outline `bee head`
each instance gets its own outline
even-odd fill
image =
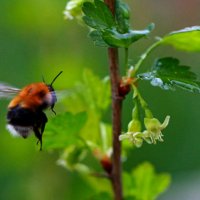
[[[44,78],[45,77],[42,77],[43,81],[47,86],[49,90],[49,91],[51,94],[52,98],[52,102],[53,102],[51,106],[51,109],[54,114],[56,114],[56,113],[53,108],[54,108],[55,103],[57,100],[54,88],[53,89],[53,84],[55,81],[60,75],[63,71],[60,71],[55,77],[50,84],[46,84]]]

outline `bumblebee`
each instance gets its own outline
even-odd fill
[[[33,83],[26,86],[20,90],[16,88],[12,88],[8,86],[0,84],[0,97],[5,96],[8,94],[17,94],[10,102],[8,106],[7,119],[7,128],[10,133],[15,136],[21,136],[26,139],[31,133],[34,133],[40,144],[40,150],[42,150],[42,137],[46,124],[48,120],[46,114],[43,112],[49,107],[55,115],[54,106],[57,100],[55,90],[54,92],[53,84],[54,82],[62,72],[62,70],[53,80],[50,84],[46,84],[45,82]]]

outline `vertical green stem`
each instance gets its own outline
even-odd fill
[[[148,105],[141,95],[138,89],[138,88],[133,85],[132,85],[134,92],[134,100],[135,98],[137,102],[138,101],[143,109],[144,109],[145,113],[145,117],[149,118],[153,118],[153,115],[151,111],[148,106]]]

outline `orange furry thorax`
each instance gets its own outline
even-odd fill
[[[11,109],[17,106],[19,106],[23,108],[28,108],[32,110],[34,110],[41,106],[44,102],[47,94],[50,93],[48,86],[44,83],[42,82],[38,82],[40,83],[33,83],[28,85],[21,90],[16,97],[14,97],[12,101],[9,103],[8,108]]]

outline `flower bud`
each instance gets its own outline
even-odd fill
[[[134,132],[132,133],[139,132],[141,131],[141,122],[138,120],[134,119],[130,121],[128,125],[128,132]]]

